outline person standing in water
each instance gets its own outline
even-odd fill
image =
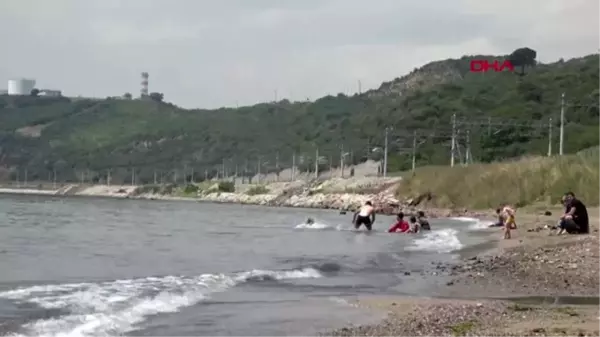
[[[370,231],[372,230],[372,226],[375,220],[375,214],[374,209],[371,202],[367,201],[361,208],[358,212],[355,212],[352,223],[353,222],[355,229],[359,229],[362,224]]]
[[[417,220],[422,230],[431,230],[431,227],[428,220],[425,216],[424,212],[422,211],[418,211],[417,216]]]
[[[411,227],[412,227],[410,231],[412,233],[419,233],[420,231],[420,226],[418,222],[417,223],[417,219],[415,216],[411,216],[409,219]]]

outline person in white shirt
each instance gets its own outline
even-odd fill
[[[352,223],[353,222],[355,229],[359,229],[361,225],[364,225],[369,231],[372,230],[372,226],[375,220],[375,215],[374,208],[371,202],[367,201],[361,208],[358,212],[355,212]]]

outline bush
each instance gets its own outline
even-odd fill
[[[172,184],[163,185],[155,184],[150,184],[146,185],[143,185],[138,187],[134,190],[132,194],[134,195],[149,194],[155,194],[168,195],[172,194],[175,190],[177,186],[178,185]]]
[[[246,194],[251,195],[255,195],[266,194],[270,191],[264,186],[262,185],[258,185],[250,188],[246,193]]]
[[[218,183],[218,191],[221,192],[228,192],[232,193],[235,192],[235,185],[233,182],[227,181],[222,181]]]
[[[198,193],[199,189],[200,188],[196,185],[192,184],[189,184],[185,186],[183,193],[186,194],[194,194]]]
[[[149,184],[151,185],[143,185],[136,188],[132,193],[132,195],[152,194],[156,194],[161,192],[161,186],[159,185]]]

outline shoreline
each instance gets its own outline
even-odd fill
[[[159,201],[182,201],[221,204],[230,204],[313,209],[328,209],[351,213],[369,200],[374,203],[376,215],[393,215],[402,210],[407,216],[415,214],[419,210],[424,210],[429,218],[452,217],[468,217],[480,219],[489,219],[491,215],[487,212],[430,207],[418,202],[412,206],[413,198],[401,201],[394,196],[395,186],[389,187],[376,193],[351,193],[347,192],[313,193],[300,192],[290,193],[284,189],[272,194],[266,194],[250,195],[243,192],[213,192],[191,196],[181,196],[165,193],[137,193],[144,186],[126,185],[119,186],[101,185],[85,185],[69,184],[56,189],[16,188],[0,187],[0,195],[24,195],[70,197],[93,197],[119,199],[148,200]],[[399,179],[389,179],[380,184],[383,186],[388,185],[393,181]]]
[[[451,278],[446,285],[438,287],[436,297],[374,296],[358,296],[357,305],[366,309],[387,312],[387,317],[377,324],[344,327],[327,332],[322,336],[373,336],[378,335],[412,336],[425,335],[449,336],[468,335],[503,336],[548,336],[565,335],[598,336],[600,315],[598,304],[600,288],[599,277],[598,211],[588,209],[590,216],[590,235],[551,235],[546,227],[555,223],[554,218],[528,210],[518,216],[519,229],[513,232],[512,240],[503,240],[501,230],[489,234],[494,247],[488,250],[463,254],[457,263],[438,266],[436,274]]]
[[[378,324],[363,326],[351,326],[331,331],[324,335],[349,336],[382,335],[450,335],[463,334],[506,335],[552,335],[568,333],[578,335],[597,335],[597,330],[582,322],[570,318],[588,317],[597,328],[599,316],[596,304],[594,317],[589,305],[528,304],[519,310],[508,298],[544,296],[578,296],[597,297],[599,292],[598,227],[597,209],[590,210],[590,235],[551,236],[547,228],[556,224],[556,217],[544,215],[550,207],[542,209],[522,209],[518,215],[518,227],[511,240],[501,240],[502,232],[500,228],[491,229],[483,250],[473,248],[461,253],[458,263],[437,266],[435,273],[423,277],[447,277],[450,281],[434,290],[438,295],[434,298],[419,297],[415,298],[393,297],[382,300],[376,296],[364,296],[358,294],[358,305],[373,311],[373,303],[379,303],[376,310],[384,310],[389,313],[388,317]],[[251,196],[240,193],[213,193],[208,197],[184,197],[150,193],[133,195],[136,186],[114,187],[109,188],[113,193],[107,193],[107,186],[93,186],[72,194],[59,194],[42,190],[26,189],[0,189],[0,194],[10,194],[76,197],[93,197],[144,200],[185,201],[278,207],[328,209],[342,210],[329,203],[340,195],[312,194],[303,199],[293,195],[287,195],[276,203],[271,202],[277,197]],[[461,211],[429,208],[423,204],[419,209],[423,209],[429,217],[470,217],[480,219],[486,218],[486,212]],[[397,202],[391,213],[416,209],[380,193],[376,195],[368,195],[344,193],[345,200],[350,203],[368,199],[383,200],[390,203]],[[409,314],[397,310],[398,303],[404,303],[427,316],[427,320],[420,325],[413,324],[415,318]],[[569,321],[573,327],[568,329],[561,325],[546,329],[539,322],[549,321],[551,325],[553,319]],[[561,310],[580,312],[572,316],[561,314]],[[377,214],[388,214],[389,208],[380,207]],[[479,312],[482,319],[472,317],[471,312]],[[552,209],[554,214],[560,214],[560,209]],[[464,321],[477,323],[463,325]],[[114,193],[126,189],[126,193]],[[501,328],[508,324],[511,328]],[[424,330],[423,326],[432,326]],[[536,320],[530,323],[529,318]]]

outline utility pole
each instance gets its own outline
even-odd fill
[[[344,178],[344,160],[345,156],[344,153],[344,149],[343,144],[341,144],[340,155],[340,174],[341,178]]]
[[[334,177],[332,176],[333,170],[333,160],[332,156],[329,156],[329,176],[330,178]]]
[[[111,171],[112,170],[108,169],[107,176],[107,185],[110,186],[111,182]]]
[[[385,129],[384,138],[384,156],[382,173],[384,178],[387,177],[387,173],[388,155],[388,140],[389,132],[391,129],[390,127],[386,127]]]
[[[416,152],[417,142],[416,131],[413,131],[413,136],[412,155],[412,172],[414,173],[416,169]]]
[[[559,155],[561,156],[563,155],[564,135],[564,125],[565,103],[564,98],[565,100],[565,95],[564,91],[561,95],[561,101],[560,120],[559,141]]]
[[[552,119],[550,116],[549,120],[548,129],[548,157],[552,156]]]
[[[132,167],[131,182],[131,186],[134,186],[135,182],[135,171]]]
[[[277,102],[278,100],[278,92],[276,88],[274,91],[274,102]]]
[[[315,160],[315,179],[318,179],[319,169],[319,150],[317,145],[316,149]]]
[[[296,165],[296,156],[295,151],[292,156],[292,160],[291,177],[291,181],[295,181],[295,177]]]
[[[222,178],[224,181],[225,177],[225,159],[222,159]]]
[[[488,136],[491,136],[491,117],[488,117]]]
[[[153,176],[154,185],[158,184],[157,183],[157,174],[156,169],[154,169]]]
[[[451,145],[451,158],[450,167],[454,167],[455,156],[456,138],[456,114],[453,114],[452,117],[452,122],[451,120],[452,126]]]
[[[358,93],[361,94],[362,94],[362,89],[361,82],[362,81],[358,80]]]
[[[470,130],[466,130],[466,142],[465,161],[465,165],[468,166],[471,160],[471,156],[470,139]]]
[[[190,182],[191,183],[193,184],[194,182],[194,168],[192,167],[191,169]]]
[[[248,159],[245,159],[244,173],[244,177],[242,180],[242,183],[244,183],[244,178],[249,178],[247,176],[249,172],[248,171]]]
[[[206,168],[204,171],[204,180],[207,181],[208,181],[208,171]]]
[[[53,168],[53,189],[56,189],[56,185],[57,179],[56,174],[56,170],[57,169]]]
[[[276,181],[279,182],[279,152],[277,152],[276,155]]]
[[[258,159],[257,168],[257,182],[260,183],[261,167],[261,158],[259,155]]]

